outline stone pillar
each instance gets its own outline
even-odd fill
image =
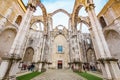
[[[51,63],[51,57],[52,50],[52,46],[51,42],[52,44],[51,39],[51,35],[50,31],[54,30],[53,29],[52,18],[50,15],[48,18],[48,37],[47,35],[48,42],[47,43],[49,47],[48,49],[47,58],[48,63]]]
[[[94,8],[93,9],[92,7],[91,12],[93,16],[93,19],[97,29],[99,37],[100,37],[102,43],[105,53],[108,58],[111,58],[111,55],[106,41],[103,34],[102,29],[102,28],[99,21],[98,20],[97,16],[96,16]]]
[[[91,12],[91,8],[90,10],[88,6],[86,9],[88,13],[91,23],[92,27],[91,25],[93,31],[94,37],[97,42],[97,44],[96,44],[98,48],[100,56],[100,58],[105,58],[106,55],[105,55],[103,47],[101,43],[101,41],[96,28],[97,26],[94,21],[93,18],[93,16]]]
[[[97,59],[99,59],[100,55],[96,53],[100,53],[98,51],[98,49],[96,45],[96,41],[95,41],[93,33],[92,28],[89,28],[90,33],[92,41],[92,42],[94,46],[93,46],[96,54],[95,54]]]
[[[91,23],[92,27],[91,25],[93,32],[96,43],[97,49],[98,47],[98,51],[100,55],[100,57],[98,57],[103,59],[106,58],[106,55],[105,55],[103,46],[100,38],[97,30],[97,26],[93,18],[94,18],[92,12],[91,11],[93,7],[89,6],[86,8],[86,10],[88,13]],[[110,74],[110,72],[111,71],[107,69],[106,72],[108,74]],[[111,77],[111,75],[108,76],[110,77],[108,79],[112,78]],[[107,63],[106,65],[108,65]]]
[[[0,30],[4,27],[6,23],[8,18],[12,13],[12,8],[11,7],[9,8],[8,9],[5,14],[5,15],[0,21]]]
[[[47,31],[52,31],[53,29],[53,21],[51,16],[49,16],[48,19],[48,28],[49,30]]]
[[[106,72],[106,78],[108,79],[112,79],[113,78],[115,80],[120,80],[120,70],[119,70],[117,65],[116,65],[117,63],[117,61],[113,58],[112,58],[107,44],[103,34],[101,26],[98,20],[94,10],[94,4],[88,4],[90,5],[86,7],[86,12],[87,10],[92,26],[91,25],[93,32],[93,33],[95,37],[95,41],[98,43],[96,43],[99,51],[100,56],[99,60],[100,58],[100,62],[104,63],[104,65]],[[116,62],[116,64],[115,64],[113,64],[112,61]],[[113,66],[115,67],[112,67]]]
[[[43,59],[44,53],[45,44],[46,40],[46,36],[45,35],[43,39],[42,52],[40,58],[39,68],[39,72],[41,72]]]
[[[37,30],[37,35],[36,36],[37,42],[34,44],[36,45],[35,48],[36,53],[34,55],[33,62],[35,62],[35,63],[39,61],[40,57],[40,48],[41,44],[40,46],[41,40],[40,42],[41,37],[40,33],[42,32],[38,31]]]
[[[7,57],[8,57],[6,62],[6,60],[3,60],[1,64],[3,65],[0,65],[0,79],[2,79],[9,76],[13,76],[14,75],[15,76],[18,70],[19,69],[15,69],[18,68],[18,61],[15,61],[19,59],[17,58],[20,58],[22,53],[21,52],[22,45],[25,45],[23,43],[25,39],[27,33],[29,29],[29,25],[31,20],[32,15],[35,10],[36,5],[33,5],[33,3],[29,3],[28,8],[24,17],[20,25],[19,31],[18,32],[14,40],[13,44],[9,53]]]

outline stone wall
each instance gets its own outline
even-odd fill
[[[50,67],[57,69],[58,60],[62,60],[63,64],[62,62],[63,65],[63,68],[68,68],[69,66],[68,67],[69,57],[69,47],[68,43],[66,39],[63,35],[59,35],[57,36],[56,36],[53,42],[52,53],[51,52],[52,56],[52,66]],[[58,52],[58,47],[60,44],[63,48],[63,52],[61,53]]]

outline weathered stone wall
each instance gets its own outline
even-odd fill
[[[3,28],[0,29],[0,58],[3,57],[3,56],[8,54],[10,49],[11,49],[12,44],[17,33],[19,25],[18,27],[18,25],[16,26],[15,22],[19,14],[20,15],[23,17],[24,13],[25,13],[20,6],[17,0],[11,0],[13,1],[9,0],[0,0],[0,21],[3,21],[1,20],[7,16],[5,16],[7,12],[8,13],[10,12],[7,10],[11,8],[12,13],[7,17],[5,25],[4,24]],[[1,28],[1,23],[0,26]]]
[[[101,11],[98,15],[98,20],[102,15],[104,17],[105,21],[108,26],[111,24],[113,24],[114,21],[120,17],[120,9],[119,11],[120,7],[120,1],[114,0],[109,0],[108,2]]]
[[[53,42],[52,53],[51,52],[52,56],[52,66],[50,67],[57,69],[58,60],[62,60],[63,64],[63,68],[68,68],[69,56],[69,47],[68,43],[66,39],[63,35],[59,35],[57,36],[56,36]],[[58,53],[58,45],[64,46],[63,47],[63,53]]]
[[[11,8],[12,8],[12,14],[11,14],[9,18],[8,16],[8,20],[12,23],[14,23],[14,22],[18,15],[21,15],[23,18],[24,13],[25,13],[21,7],[20,6],[18,2],[18,0],[11,0],[13,1],[9,0],[7,0],[3,1],[5,0],[0,0],[0,5],[1,3],[0,8],[0,19],[3,18],[3,17],[8,9]]]

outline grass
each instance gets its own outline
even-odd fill
[[[20,76],[17,77],[17,80],[29,80],[41,74],[41,72],[34,72]]]
[[[76,73],[85,78],[88,80],[103,80],[103,79],[94,75],[84,72],[76,72]]]

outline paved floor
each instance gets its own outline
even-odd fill
[[[31,80],[84,80],[82,77],[70,70],[47,70],[46,72],[41,74],[41,75],[36,77],[33,79]]]

